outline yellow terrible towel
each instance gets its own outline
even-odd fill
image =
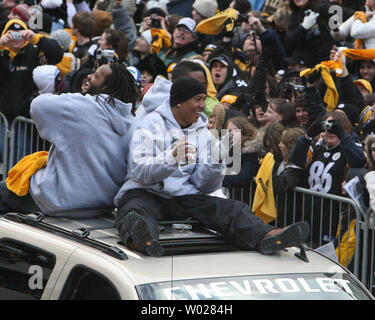
[[[273,167],[275,162],[274,157],[272,153],[267,153],[262,162],[257,174],[256,179],[256,189],[252,209],[254,213],[264,221],[264,223],[268,223],[276,219],[277,216],[275,202],[273,188],[272,177]]]
[[[354,19],[356,20],[360,20],[364,23],[367,23],[366,13],[361,11],[358,11],[354,13]],[[363,39],[355,39],[355,49],[362,49],[364,41]]]
[[[9,170],[7,179],[6,180],[6,185],[8,189],[19,196],[24,196],[28,194],[30,179],[33,174],[40,169],[46,164],[47,160],[48,152],[46,151],[40,151],[29,155],[21,159],[13,168]]]
[[[322,61],[321,64],[325,65],[325,66],[334,71],[337,77],[341,77],[343,72],[343,65],[341,61],[342,60],[337,61],[331,60],[327,61]]]
[[[204,20],[199,23],[196,27],[196,31],[205,34],[218,35],[225,27],[227,31],[231,31],[234,27],[234,23],[237,18],[238,14],[235,9],[229,8],[225,10],[218,13],[212,17]]]
[[[334,110],[337,106],[338,100],[339,95],[334,82],[330,73],[330,70],[326,65],[322,64],[318,64],[312,69],[309,68],[304,70],[300,72],[300,77],[306,76],[316,71],[320,72],[321,75],[325,84],[326,84],[327,88],[323,101],[327,104],[327,110],[330,111]]]
[[[353,60],[371,60],[375,59],[375,49],[344,49],[343,52],[344,55],[349,58]]]
[[[169,34],[166,30],[162,29],[151,28],[151,34],[153,41],[151,45],[150,52],[155,54],[159,53],[162,48],[168,48],[172,46],[171,39]]]

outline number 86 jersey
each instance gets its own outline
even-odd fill
[[[365,166],[366,162],[366,157],[361,143],[357,142],[357,136],[354,134],[346,134],[342,136],[339,144],[334,147],[329,148],[323,140],[315,144],[311,145],[313,141],[303,135],[298,138],[294,147],[291,152],[290,156],[291,162],[302,168],[306,168],[305,173],[304,186],[313,190],[326,193],[341,195],[341,184],[346,179],[347,168],[361,168]],[[308,158],[308,164],[305,163]]]
[[[347,169],[347,159],[340,145],[330,149],[324,144],[317,145],[315,150],[313,152],[313,156],[311,164],[307,167],[307,182],[311,190],[327,193],[339,195],[341,194],[341,184],[344,180]]]

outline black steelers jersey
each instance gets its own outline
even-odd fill
[[[307,176],[305,182],[309,189],[320,192],[341,195],[341,185],[345,178],[347,170],[347,161],[345,153],[340,145],[330,149],[323,143],[316,146],[313,151],[312,161],[309,165],[306,172]]]

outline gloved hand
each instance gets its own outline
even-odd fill
[[[314,84],[319,78],[320,80],[321,75],[319,71],[315,70],[314,72],[307,76],[307,82],[311,84]]]
[[[320,134],[320,133],[324,131],[323,127],[322,126],[321,120],[318,119],[314,121],[307,130],[306,132],[309,138],[314,138]]]
[[[302,27],[306,30],[307,30],[311,29],[313,25],[315,25],[320,14],[315,12],[311,12],[310,14],[305,16],[303,21],[302,23]]]
[[[329,120],[327,121],[333,125],[330,126],[332,127],[326,130],[333,133],[338,137],[342,136],[345,131],[341,123],[337,120]]]

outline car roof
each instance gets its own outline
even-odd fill
[[[24,215],[17,213],[12,213],[5,216],[5,218],[18,222],[30,224],[45,231],[64,236],[60,231],[66,229],[66,235],[71,240],[76,240],[78,246],[82,248],[89,246],[107,254],[109,260],[122,268],[132,280],[135,285],[147,283],[170,281],[173,269],[173,280],[208,278],[253,275],[304,273],[347,272],[346,270],[333,261],[311,249],[306,249],[306,256],[308,261],[304,261],[303,256],[305,250],[298,248],[289,248],[272,255],[263,255],[256,251],[241,251],[229,245],[215,233],[198,228],[181,230],[181,222],[171,223],[171,225],[177,226],[178,230],[173,229],[165,234],[160,233],[160,239],[165,245],[167,255],[158,258],[145,256],[141,253],[130,250],[121,243],[117,230],[114,225],[114,214],[109,214],[91,218],[76,219],[56,217],[48,217],[41,215]],[[182,227],[194,225],[195,221],[184,221]],[[162,229],[170,227],[169,222],[163,225]]]

